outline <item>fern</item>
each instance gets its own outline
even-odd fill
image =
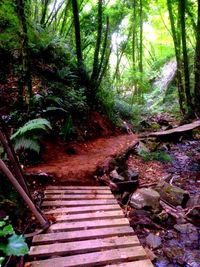
[[[20,137],[22,138],[17,139],[14,146],[15,151],[20,150],[30,150],[36,152],[38,155],[40,152],[40,146],[38,140],[28,139],[24,137]]]
[[[11,136],[11,140],[13,140],[22,136],[26,136],[30,133],[37,130],[47,132],[52,129],[49,121],[45,119],[41,118],[39,118],[37,119],[31,120],[29,121],[23,126],[18,129],[16,133],[15,133]]]
[[[30,150],[36,152],[38,155],[40,152],[40,146],[39,142],[41,138],[42,133],[49,132],[52,128],[50,122],[47,120],[42,118],[38,118],[38,119],[31,120],[27,122],[24,126],[20,127],[11,137],[11,139],[14,143],[14,147],[16,151],[19,150]],[[36,133],[37,131],[37,136],[35,135]]]

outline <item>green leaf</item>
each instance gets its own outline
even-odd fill
[[[5,257],[0,257],[0,267],[3,267],[3,265],[2,265],[5,259]]]
[[[27,245],[23,236],[19,236],[15,234],[8,238],[8,243],[6,244],[0,244],[0,250],[1,250],[8,256],[12,255],[19,256],[27,254],[29,250]]]
[[[0,231],[0,236],[3,236],[4,237],[8,235],[14,234],[14,230],[11,224],[10,224],[6,226],[1,230]]]

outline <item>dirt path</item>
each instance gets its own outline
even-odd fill
[[[47,143],[45,147],[45,151],[42,157],[43,163],[33,167],[26,168],[26,173],[39,173],[44,172],[50,174],[54,176],[57,183],[73,184],[86,185],[94,185],[97,183],[93,177],[96,170],[98,166],[111,157],[112,158],[126,150],[128,146],[133,145],[138,141],[137,136],[133,134],[129,135],[125,135],[121,135],[109,137],[99,138],[95,140],[82,143],[66,145],[61,144],[57,143]]]

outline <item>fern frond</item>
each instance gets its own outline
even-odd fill
[[[36,130],[40,130],[47,132],[52,129],[50,122],[47,120],[42,118],[38,118],[38,119],[31,120],[29,121],[23,126],[18,129],[16,133],[15,133],[11,136],[11,140],[13,140],[19,138],[23,136],[26,136],[27,134]]]
[[[24,137],[20,137],[22,138],[17,139],[14,146],[15,151],[20,150],[30,150],[36,152],[38,155],[40,152],[40,146],[37,140],[29,139]]]

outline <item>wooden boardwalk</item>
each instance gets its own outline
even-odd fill
[[[47,233],[38,235],[33,238],[29,254],[29,261],[24,265],[31,267],[77,267],[108,266],[112,267],[116,266],[127,267],[153,267],[151,261],[147,259],[147,256],[137,237],[130,226],[128,219],[124,215],[116,200],[108,187],[86,186],[82,187],[78,186],[48,186],[45,191],[45,197],[42,206],[45,214],[55,216],[56,222],[50,226]]]

